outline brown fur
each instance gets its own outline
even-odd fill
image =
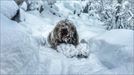
[[[54,29],[49,35],[48,37],[48,41],[52,48],[56,48],[58,44],[59,45],[63,43],[68,44],[72,44],[76,46],[78,45],[79,41],[78,33],[77,32],[76,28],[73,23],[68,20],[62,20],[58,22],[58,23]]]

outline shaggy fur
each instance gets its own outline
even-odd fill
[[[59,22],[58,23],[54,29],[49,35],[48,37],[48,41],[52,48],[56,48],[57,46],[58,45],[63,44],[61,43],[70,44],[74,44],[72,45],[77,46],[79,42],[79,39],[78,34],[76,28],[73,23],[66,19],[67,20],[62,20]]]

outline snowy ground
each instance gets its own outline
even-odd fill
[[[6,13],[0,13],[1,31],[1,47],[0,45],[1,51],[1,55],[0,60],[1,58],[0,66],[1,64],[0,73],[3,74],[134,74],[134,45],[134,38],[134,31],[130,30],[121,29],[117,29],[109,31],[105,30],[102,25],[103,23],[98,20],[94,17],[88,17],[88,15],[84,14],[83,14],[79,17],[75,15],[71,14],[68,18],[73,21],[77,28],[79,34],[80,40],[84,39],[87,43],[80,43],[76,49],[73,45],[60,45],[57,49],[61,52],[57,52],[56,50],[50,48],[46,40],[49,33],[54,27],[59,20],[65,19],[67,15],[71,12],[71,9],[65,7],[61,7],[63,3],[56,4],[60,11],[60,9],[64,9],[64,17],[60,17],[53,15],[48,11],[44,11],[42,14],[38,14],[36,11],[30,12],[23,12],[24,17],[24,21],[18,23],[9,19],[12,14]],[[88,56],[88,58],[79,58],[75,57],[71,58],[70,57],[81,53],[84,54]]]

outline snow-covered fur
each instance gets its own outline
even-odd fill
[[[48,37],[48,41],[50,44],[52,48],[56,48],[57,46],[58,45],[62,43],[69,44],[73,44],[74,46],[78,45],[79,41],[78,33],[77,32],[76,28],[72,22],[69,21],[71,20],[69,20],[65,19],[67,20],[62,20],[58,22],[58,23],[54,29],[49,35]]]
[[[78,44],[76,48],[74,45],[70,44],[61,44],[57,46],[57,51],[61,53],[67,57],[72,58],[72,57],[83,58],[88,58],[90,54],[90,49],[87,43],[79,43],[79,46]]]

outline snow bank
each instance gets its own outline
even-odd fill
[[[126,68],[131,65],[134,65],[131,63],[134,63],[134,59],[133,61],[134,56],[132,55],[134,55],[133,51],[134,47],[133,48],[134,42],[133,43],[134,39],[133,40],[134,36],[132,35],[134,35],[134,31],[130,30],[118,29],[116,30],[114,30],[108,31],[102,35],[93,39],[89,41],[90,47],[93,53],[96,54],[99,59],[103,65],[107,67],[107,68],[111,70],[111,69],[113,70],[114,68],[114,72],[112,73],[116,73],[123,74],[124,72],[120,73],[122,72],[120,71],[125,69],[120,67],[126,67]],[[132,67],[131,67],[125,71],[125,73],[129,74],[133,73],[132,69],[134,68]],[[117,67],[119,71],[115,71],[116,68],[117,70]],[[129,65],[127,66],[124,65]]]
[[[69,58],[64,55],[61,54],[63,53],[55,52],[57,51],[50,48],[49,48],[44,47],[40,49],[40,60],[39,73],[37,74],[96,74],[96,72],[103,70],[107,70],[100,62],[97,57],[93,54],[90,55],[90,57],[81,59],[75,58]],[[58,66],[58,70],[57,68]]]
[[[14,15],[15,17],[15,13],[16,14],[19,7],[18,6],[15,2],[14,0],[9,0],[11,1],[5,0],[1,0],[0,3],[0,13],[1,13],[7,17],[11,19]]]
[[[22,26],[17,23],[8,19],[8,18],[1,14],[0,13],[0,17],[3,19],[0,19],[1,21],[1,47],[0,45],[1,51],[1,56],[0,60],[1,60],[0,64],[1,66],[0,73],[3,74],[29,74],[33,73],[35,74],[36,72],[36,70],[38,67],[37,68],[38,64],[38,51],[37,51],[38,49],[35,42],[32,39],[28,33],[26,33],[26,30],[21,27]]]
[[[128,46],[133,46],[133,42],[131,41],[134,41],[133,37],[134,38],[133,34],[134,36],[134,31],[130,30],[120,29],[114,29],[116,30],[112,30],[105,33],[101,36],[96,38],[98,40],[105,40],[105,41],[110,43],[113,44],[121,45]]]

